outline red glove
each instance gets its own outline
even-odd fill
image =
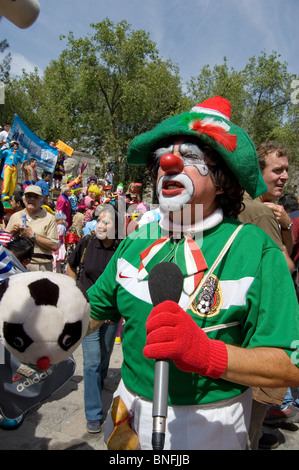
[[[147,342],[143,352],[145,357],[158,360],[164,360],[171,359],[178,368],[186,372],[193,372],[213,378],[219,378],[225,372],[227,365],[227,351],[225,343],[219,340],[209,339],[206,334],[194,321],[191,316],[187,313],[176,303],[172,301],[164,301],[153,308],[146,323]]]

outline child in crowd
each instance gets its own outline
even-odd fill
[[[132,182],[129,186],[126,194],[130,201],[134,203],[139,203],[141,202],[140,191],[140,187],[143,185],[140,183],[136,183]]]
[[[5,214],[4,206],[1,200],[0,202],[0,243],[4,246],[5,246],[12,240],[13,236],[11,233],[4,230],[5,228],[4,216]]]
[[[65,175],[64,163],[65,157],[63,152],[59,151],[58,153],[58,157],[54,171],[54,185],[55,189],[60,189],[63,176]]]
[[[98,203],[98,202],[94,200],[90,200],[89,205],[89,206],[85,211],[85,215],[84,220],[85,224],[93,219],[94,212]]]
[[[71,208],[71,213],[73,217],[78,211],[79,206],[81,197],[82,188],[72,188],[71,191],[72,193],[70,197],[69,196],[69,200]]]
[[[66,240],[66,225],[67,227],[66,219],[66,215],[61,211],[56,211],[55,214],[56,221],[59,238],[59,245],[58,250],[53,253],[53,272],[62,273],[64,272],[64,266],[66,255],[65,238]]]

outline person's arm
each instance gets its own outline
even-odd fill
[[[229,381],[253,387],[271,387],[275,388],[292,387],[298,387],[299,383],[299,369],[291,360],[284,350],[276,348],[249,348],[245,349],[231,345],[226,345],[228,356],[227,369],[221,377]]]
[[[104,322],[105,321],[97,320],[93,319],[95,318],[90,317],[89,326],[88,334],[89,332],[89,334],[94,332],[99,328],[101,327]]]
[[[81,257],[81,247],[82,241],[81,243],[77,245],[75,249],[71,254],[69,260],[71,260],[72,264],[72,266],[68,261],[67,268],[67,275],[74,279],[75,280],[77,280],[77,275],[78,257]],[[96,320],[91,317],[90,318],[89,327],[87,332],[87,336],[88,335],[96,331],[104,322],[105,321]]]
[[[42,248],[47,249],[52,251],[56,251],[58,249],[59,245],[59,243],[55,242],[54,241],[50,239],[45,237],[38,234],[35,234],[35,240],[36,244],[40,246]],[[32,231],[32,236],[34,233],[32,229]]]
[[[286,247],[284,245],[284,250],[283,248],[282,252],[286,260],[290,273],[293,273],[295,267],[293,262],[288,252]]]
[[[6,231],[7,231],[13,235],[13,236],[17,236],[20,235],[20,229],[21,225],[19,224],[9,224],[10,221],[9,221],[6,227]]]
[[[86,240],[87,239],[82,238],[76,246],[74,250],[70,253],[68,260],[67,267],[67,275],[74,279],[75,280],[77,280],[77,268],[79,267],[82,254],[84,248],[87,247]]]
[[[109,320],[115,323],[119,321],[121,316],[117,307],[115,289],[117,289],[117,284],[115,281],[117,270],[117,261],[120,251],[122,244],[121,243],[112,257],[101,276],[97,280],[87,291],[87,294],[90,301],[91,309],[91,314],[89,324],[89,332],[95,332],[105,321]]]
[[[21,225],[16,224],[10,229],[11,233],[16,234],[25,238],[34,240],[33,239],[32,237],[35,237],[34,242],[42,248],[53,251],[57,250],[59,246],[59,243],[55,242],[49,238],[45,237],[34,232],[32,228],[29,226],[25,227],[21,227]]]
[[[6,138],[3,131],[1,131],[0,134],[0,145],[4,145],[2,144],[6,143]]]
[[[290,224],[287,224],[289,225],[285,227],[281,227],[281,232],[282,240],[284,244],[289,255],[291,255],[293,248],[294,244],[294,240]]]
[[[23,162],[21,165],[21,169],[23,173],[24,181],[27,181],[28,179],[28,175],[26,162]]]
[[[75,280],[77,279],[77,271],[75,267],[70,266],[69,262],[67,265],[67,275]]]
[[[289,228],[292,221],[282,205],[272,203],[268,202],[263,203],[268,206],[273,212],[281,228],[281,235],[283,244],[284,244],[289,255],[291,255],[293,248],[294,242],[293,236],[291,228]]]
[[[31,227],[28,227],[24,228],[20,226],[22,225],[14,225],[10,231],[14,236],[21,236],[25,238],[30,239],[36,244],[40,246],[40,247],[51,251],[55,251],[59,248],[59,243],[55,242],[54,241],[50,239],[40,235],[34,232]]]
[[[244,348],[225,343],[217,339],[211,339],[194,321],[190,315],[174,302],[170,301],[164,301],[153,308],[146,322],[146,330],[147,336],[146,345],[143,351],[145,356],[150,359],[161,360],[172,360],[180,370],[197,374],[215,379],[219,378],[250,387],[267,387],[278,388],[299,386],[299,370],[282,348],[266,347]]]

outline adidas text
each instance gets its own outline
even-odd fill
[[[49,369],[48,370],[39,374],[40,373],[36,373],[33,377],[28,378],[23,382],[18,384],[17,389],[18,392],[20,393],[24,391],[24,389],[36,384],[45,379],[53,372],[51,371],[53,370]]]

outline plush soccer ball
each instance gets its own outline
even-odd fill
[[[50,365],[58,363],[70,356],[83,340],[88,328],[90,313],[90,306],[86,294],[82,292],[73,279],[63,274],[39,271],[23,273],[12,276],[0,284],[0,318],[1,328],[0,332],[5,347],[21,362],[35,366],[41,370],[46,370]]]

